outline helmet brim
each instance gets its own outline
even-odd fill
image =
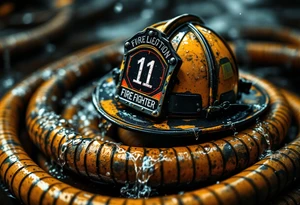
[[[93,94],[93,101],[94,105],[98,111],[105,119],[114,124],[123,128],[144,133],[150,133],[162,135],[183,136],[194,136],[196,135],[224,131],[232,129],[236,129],[249,123],[256,119],[265,111],[269,103],[269,97],[266,91],[262,87],[257,84],[253,84],[250,90],[249,94],[242,94],[239,103],[251,105],[251,109],[239,112],[231,116],[221,116],[212,119],[208,119],[204,117],[194,118],[176,117],[152,118],[146,115],[121,104],[115,100],[114,96],[116,87],[112,74],[108,73],[100,79],[100,81]]]

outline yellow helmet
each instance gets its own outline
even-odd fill
[[[202,110],[209,112],[211,111],[211,106],[219,105],[224,102],[228,102],[232,103],[236,102],[238,90],[238,70],[232,53],[225,41],[221,38],[212,30],[204,26],[202,20],[195,16],[189,15],[183,15],[164,23],[159,23],[151,26],[167,34],[174,49],[182,60],[182,63],[178,71],[176,78],[176,82],[171,92],[168,107],[170,112],[174,114],[198,114]]]
[[[263,109],[256,110],[242,102],[237,102],[241,95],[240,90],[248,91],[252,83],[240,83],[237,66],[232,53],[225,41],[213,31],[205,26],[202,20],[197,16],[186,14],[172,19],[155,24],[138,33],[126,41],[124,47],[124,58],[120,67],[115,69],[107,76],[103,77],[94,95],[94,103],[99,112],[110,121],[126,128],[146,132],[152,132],[173,134],[182,131],[186,133],[191,133],[198,129],[207,130],[227,129],[226,126],[219,126],[231,117],[237,122],[251,113],[252,117],[261,113]],[[115,98],[106,97],[104,85],[113,87]],[[266,105],[268,100],[265,94],[256,100]]]

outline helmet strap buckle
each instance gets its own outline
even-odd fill
[[[220,104],[218,100],[217,100],[212,104],[214,105],[209,106],[206,111],[206,118],[212,118],[222,115],[225,110],[229,109],[230,105],[230,102],[229,101],[225,101]]]
[[[225,101],[220,104],[218,104],[220,103],[216,100],[213,105],[208,107],[206,111],[206,118],[209,119],[210,119],[225,115],[230,115],[243,111],[248,111],[252,109],[252,107],[251,105],[239,104],[232,104],[228,101]]]

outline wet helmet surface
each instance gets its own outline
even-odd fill
[[[124,43],[124,57],[120,66],[102,78],[93,95],[94,104],[97,109],[107,120],[124,128],[142,132],[174,135],[215,132],[228,129],[234,124],[235,126],[242,125],[259,115],[265,110],[269,100],[268,96],[260,87],[251,85],[251,83],[239,80],[238,69],[231,51],[226,42],[213,31],[205,26],[202,20],[196,16],[186,14],[153,25],[138,33]],[[242,94],[241,90],[247,92]]]
[[[175,114],[197,114],[215,104],[227,101],[231,103],[235,102],[237,98],[238,86],[238,70],[232,54],[226,43],[214,32],[204,26],[201,20],[196,17],[183,24],[177,19],[170,22],[176,25],[171,34],[170,40],[173,47],[176,52],[182,60],[182,63],[178,71],[175,84],[170,97],[170,111]],[[153,27],[163,32],[167,29],[170,23],[159,25],[154,25]]]

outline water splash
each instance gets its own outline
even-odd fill
[[[201,135],[199,133],[201,132],[199,131],[198,131],[195,129],[193,129],[194,134],[196,141],[199,139],[199,135]]]
[[[274,152],[271,148],[271,146],[272,146],[270,141],[270,137],[268,133],[265,129],[265,126],[268,125],[268,122],[262,121],[258,118],[256,120],[256,125],[254,129],[254,131],[259,132],[263,137],[267,145],[267,148],[262,152],[258,158],[259,158],[259,160],[265,159],[267,157],[273,154],[274,154]]]
[[[155,159],[149,156],[142,156],[142,154],[138,153],[132,153],[128,152],[120,146],[122,144],[113,142],[107,142],[116,146],[116,152],[122,154],[126,153],[128,156],[128,160],[132,161],[133,163],[135,173],[136,177],[135,182],[132,184],[126,182],[124,186],[120,188],[120,192],[121,196],[129,198],[148,198],[151,194],[153,190],[152,190],[151,186],[147,185],[150,178],[158,167],[157,165],[161,162],[163,161],[167,161],[168,160],[166,156],[164,155],[164,151],[161,151],[157,159]],[[138,167],[138,161],[142,161],[142,165]]]
[[[64,119],[59,115],[54,112],[48,112],[46,108],[43,108],[39,109],[38,114],[40,116],[39,125],[44,129],[49,130],[60,129],[58,133],[58,134],[63,135],[66,139],[64,143],[61,146],[59,150],[59,155],[57,160],[62,169],[66,163],[65,159],[65,155],[69,145],[70,146],[75,146],[79,145],[82,141],[83,137],[76,132],[73,127],[71,127],[68,121]]]
[[[255,131],[261,134],[265,140],[265,141],[267,145],[267,150],[270,150],[272,145],[271,144],[270,137],[267,130],[265,130],[265,126],[269,125],[268,124],[268,122],[264,121],[260,121],[260,120],[258,117],[256,120],[256,124],[254,128],[254,132]]]
[[[236,136],[238,133],[235,126],[235,123],[233,123],[231,118],[228,118],[226,122],[226,126],[229,126],[231,131],[232,131],[234,136]]]
[[[235,124],[231,122],[230,127],[230,128],[233,132],[233,134],[235,137],[238,133],[236,130]]]
[[[152,190],[151,186],[147,184],[155,169],[155,165],[162,160],[162,158],[156,159],[146,156],[144,156],[142,160],[142,166],[138,167],[136,162],[136,158],[132,158],[130,157],[129,159],[134,162],[135,171],[136,175],[136,180],[134,184],[132,185],[128,183],[124,184],[126,185],[120,189],[120,194],[125,197],[130,198],[148,198],[150,195]]]
[[[272,156],[270,155],[274,154],[274,151],[269,149],[265,149],[267,150],[263,150],[265,151],[260,155],[258,159],[261,160],[266,158],[267,157]]]
[[[62,129],[61,131],[60,129],[60,134],[62,134],[66,137],[66,141],[61,145],[59,153],[58,161],[59,165],[63,168],[66,163],[65,157],[66,153],[67,150],[69,146],[76,146],[80,144],[82,142],[83,138],[82,136],[78,135],[79,134],[73,131],[75,130],[69,129]]]
[[[55,163],[56,162],[52,161],[50,162],[45,162],[45,166],[47,167],[48,171],[49,174],[54,177],[58,179],[66,179],[69,177],[63,173],[63,168]]]

